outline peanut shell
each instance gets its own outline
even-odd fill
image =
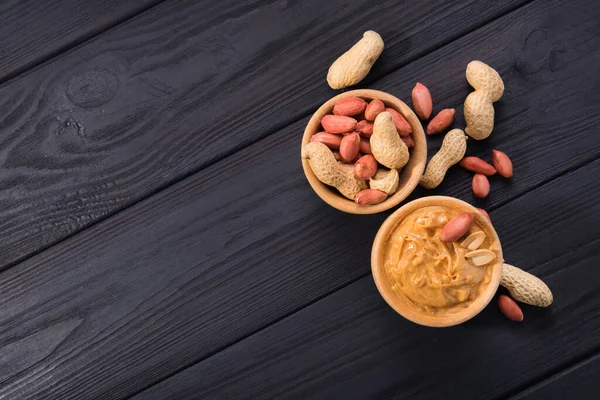
[[[358,193],[367,188],[366,182],[355,177],[353,165],[336,161],[334,154],[325,144],[318,142],[310,142],[302,147],[302,158],[307,159],[312,170],[316,177],[323,183],[327,185],[332,186],[339,190],[342,195],[347,198],[353,200]]]
[[[373,133],[370,139],[371,152],[379,163],[390,169],[402,168],[409,161],[409,153],[408,148],[404,142],[399,136],[391,115],[389,112],[382,112],[376,117],[373,129]]]

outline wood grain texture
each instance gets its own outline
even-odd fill
[[[559,400],[567,397],[580,400],[592,400],[598,398],[598,386],[599,388],[598,376],[600,376],[600,353],[595,355],[582,361],[554,375],[513,397],[514,400]]]
[[[365,20],[377,18],[377,23],[370,25],[386,38],[386,51],[370,75],[368,83],[521,4],[524,0],[502,2],[472,0],[449,6],[442,0],[419,4],[409,1],[387,1],[375,7],[369,1],[351,2],[342,7],[337,3],[313,0],[299,2],[255,0],[248,2],[200,2],[193,0],[170,0],[30,73],[0,88],[0,107],[4,119],[0,123],[0,231],[4,232],[0,248],[0,270],[154,193],[313,111],[317,106],[335,93],[326,86],[325,77],[328,65],[363,33]]]
[[[472,399],[505,398],[515,388],[529,383],[599,347],[600,271],[597,267],[600,260],[600,226],[589,215],[600,215],[600,205],[594,202],[596,177],[600,172],[600,159],[575,172],[568,174],[501,207],[490,213],[502,238],[505,258],[541,276],[554,291],[555,302],[548,310],[524,305],[524,323],[509,322],[499,311],[494,301],[476,318],[458,327],[435,329],[421,327],[405,320],[393,311],[380,296],[370,275],[362,279],[139,394],[135,399],[248,398],[296,398],[300,399],[373,398],[449,398]],[[581,194],[575,198],[564,198],[565,191]],[[573,212],[584,208],[587,212]]]
[[[204,358],[368,274],[371,240],[385,215],[362,217],[341,214],[322,203],[307,185],[299,160],[299,144],[305,118],[195,175],[36,256],[0,275],[0,345],[7,346],[40,333],[50,343],[59,343],[54,351],[29,354],[28,368],[2,367],[0,396],[66,398],[127,397]],[[589,111],[597,105],[579,94],[595,80],[595,76],[578,77],[597,57],[599,43],[588,41],[596,26],[593,14],[572,16],[578,19],[570,35],[552,36],[551,48],[564,44],[570,62],[557,62],[553,70],[541,69],[530,77],[512,71],[516,59],[528,59],[519,51],[533,30],[551,23],[558,29],[573,25],[568,20],[553,22],[567,11],[539,2],[515,15],[509,15],[398,71],[381,85],[393,93],[411,87],[414,77],[448,73],[445,84],[436,87],[453,105],[463,100],[469,88],[452,89],[448,82],[463,73],[460,60],[474,54],[491,59],[504,76],[515,97],[507,91],[492,144],[499,144],[515,161],[515,179],[497,188],[485,203],[490,211],[569,170],[591,161],[600,154],[598,143],[584,128],[597,127],[599,115]],[[522,221],[491,213],[505,245],[526,246],[517,240],[531,237],[531,227],[522,225]],[[470,200],[469,175],[457,168],[451,171],[440,192]],[[564,248],[532,242],[534,262],[525,258],[509,260],[523,268],[562,256]],[[525,114],[508,119],[507,113],[525,109],[534,116],[538,101],[550,106],[546,119],[531,119]],[[586,244],[587,239],[574,230],[564,243],[570,250]],[[554,91],[555,79],[577,76],[568,90]],[[532,218],[541,227],[548,223],[540,213]],[[565,136],[565,125],[566,120],[578,127]],[[505,44],[501,50],[490,46],[491,38]],[[564,191],[552,192],[557,201],[565,199]],[[451,68],[431,62],[443,58]],[[570,43],[581,47],[569,53]],[[557,102],[561,107],[561,115],[555,115]],[[553,209],[552,202],[542,206]]]
[[[3,0],[0,5],[0,70],[0,82],[24,71],[71,47],[136,15],[161,2],[163,0],[112,0],[102,1],[86,0],[82,1],[66,0]]]

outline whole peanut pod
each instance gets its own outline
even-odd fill
[[[336,161],[334,154],[325,144],[317,142],[310,142],[302,147],[302,158],[307,160],[311,169],[319,181],[327,185],[335,187],[344,196],[349,199],[354,200],[357,194],[367,188],[367,183],[363,180],[357,179],[354,175],[354,169],[352,165],[346,164]]]
[[[504,263],[501,278],[500,285],[506,287],[513,298],[523,303],[541,307],[547,307],[553,303],[553,295],[550,289],[542,280],[531,274],[517,267]]]
[[[461,129],[453,129],[446,134],[440,149],[432,158],[426,168],[425,172],[420,181],[421,186],[429,189],[437,187],[442,181],[449,167],[457,163],[463,158],[466,151],[466,143],[467,137]]]
[[[467,65],[466,72],[466,77],[469,83],[475,90],[467,96],[464,105],[464,116],[466,123],[465,133],[476,140],[481,140],[487,138],[492,132],[494,125],[494,119],[495,111],[492,104],[500,99],[504,91],[504,84],[497,71],[484,63],[479,61],[472,61]]]
[[[397,190],[399,183],[399,172],[395,169],[387,170],[383,168],[379,168],[376,173],[369,181],[369,187],[372,189],[377,189],[387,193],[388,195],[392,195]]]
[[[328,83],[332,89],[339,89],[354,85],[358,83],[366,77],[375,62],[383,51],[384,45],[383,41],[380,35],[373,31],[366,31],[361,39],[351,48],[334,62],[329,69],[327,77]]]
[[[407,147],[398,134],[390,113],[388,112],[382,112],[377,117],[374,123],[374,128],[373,133],[370,139],[370,144],[372,153],[377,161],[390,169],[395,169],[403,167],[408,162],[410,155]]]

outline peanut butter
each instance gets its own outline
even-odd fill
[[[439,235],[448,221],[459,214],[460,210],[445,206],[427,206],[414,211],[404,217],[392,232],[386,244],[384,255],[385,259],[385,269],[394,291],[399,296],[407,299],[423,312],[432,315],[453,314],[469,306],[486,288],[492,277],[492,265],[475,266],[464,257],[470,250],[461,247],[461,242],[447,243],[441,242]],[[467,235],[484,230],[474,222]],[[487,237],[479,248],[489,248],[490,242]]]

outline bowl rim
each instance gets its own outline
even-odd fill
[[[393,108],[402,114],[409,123],[413,130],[412,135],[415,145],[411,152],[409,161],[400,174],[400,182],[398,190],[381,203],[374,205],[358,205],[353,201],[344,197],[332,188],[319,181],[314,174],[307,160],[301,159],[304,172],[309,184],[321,199],[331,206],[341,211],[353,214],[372,214],[381,212],[391,209],[406,199],[416,188],[424,171],[427,159],[427,140],[421,122],[413,111],[403,101],[392,95],[382,91],[370,89],[356,89],[339,94],[331,98],[318,108],[307,123],[302,140],[302,146],[310,142],[310,138],[319,131],[320,123],[323,116],[331,112],[335,103],[344,98],[351,97],[358,97],[366,99],[380,99],[389,107]]]
[[[502,272],[503,256],[500,240],[491,222],[472,205],[461,200],[447,196],[427,196],[412,201],[404,205],[388,217],[383,223],[377,233],[373,243],[371,258],[371,263],[373,278],[379,292],[384,299],[396,312],[412,322],[429,327],[447,327],[457,325],[467,321],[481,312],[490,302],[494,296],[499,286]],[[412,308],[394,292],[388,282],[384,264],[384,249],[390,234],[404,216],[417,209],[434,205],[444,205],[459,209],[463,212],[472,212],[475,218],[475,222],[481,226],[488,236],[492,238],[493,249],[496,253],[497,257],[493,265],[492,278],[484,293],[480,296],[463,311],[455,314],[439,316],[426,315]]]

